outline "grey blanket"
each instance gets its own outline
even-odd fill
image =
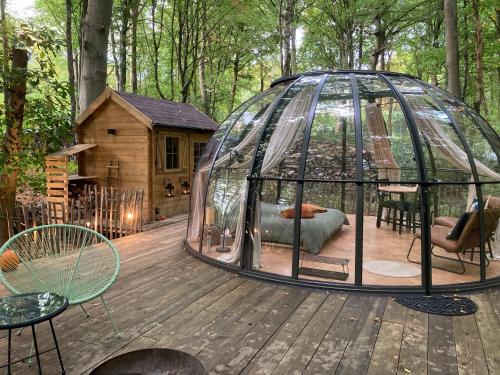
[[[301,219],[301,247],[305,250],[313,254],[319,254],[325,242],[341,229],[343,224],[347,222],[345,213],[335,209],[328,208],[326,213],[316,213],[314,219]],[[262,241],[293,245],[293,233],[294,219],[286,219],[279,216],[280,212],[285,209],[285,207],[267,203],[261,203],[261,235]]]

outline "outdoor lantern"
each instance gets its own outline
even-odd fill
[[[183,195],[187,195],[190,194],[190,185],[187,181],[183,181],[181,185],[182,189],[182,193]]]
[[[165,186],[165,196],[170,198],[175,196],[174,189],[174,185],[172,183],[168,182]]]

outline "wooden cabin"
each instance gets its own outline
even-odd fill
[[[144,201],[143,218],[148,220],[188,213],[189,194],[197,162],[217,125],[214,121],[191,105],[107,89],[76,119],[78,139],[81,144],[93,144],[97,146],[79,153],[78,162],[80,176],[96,176],[95,180],[100,185],[117,185],[122,188],[144,189]]]

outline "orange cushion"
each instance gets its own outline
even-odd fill
[[[305,207],[302,204],[301,214],[301,218],[305,219],[309,219],[314,218],[314,213],[311,208]],[[284,210],[280,212],[280,216],[287,219],[293,219],[295,216],[295,211],[294,207],[292,207]]]
[[[306,209],[310,209],[313,213],[322,213],[327,212],[327,209],[323,207],[317,205],[306,203],[308,204],[302,204],[302,210]]]

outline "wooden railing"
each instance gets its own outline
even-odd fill
[[[8,218],[9,224],[9,236],[35,226],[60,223],[84,226],[97,231],[111,239],[118,238],[142,231],[142,215],[144,192],[136,191],[100,188],[95,185],[88,185],[78,197],[70,198],[67,210],[62,203],[41,201],[41,203],[25,205],[16,205],[14,217]]]

